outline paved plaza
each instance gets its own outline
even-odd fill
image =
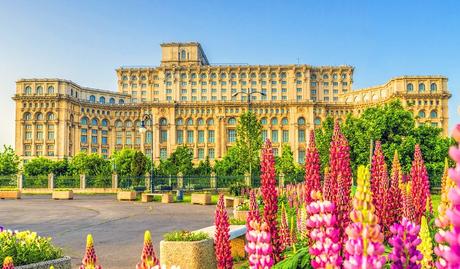
[[[181,203],[172,204],[129,202],[117,202],[115,195],[77,195],[75,200],[65,201],[59,201],[51,200],[51,195],[29,195],[20,200],[0,200],[0,224],[12,229],[36,231],[40,235],[53,237],[54,244],[63,248],[65,254],[72,257],[74,267],[79,264],[85,249],[85,240],[88,233],[93,234],[99,261],[103,268],[118,269],[134,268],[140,257],[143,243],[143,234],[146,229],[151,231],[157,254],[159,256],[159,243],[164,233],[174,230],[196,230],[213,224],[215,206],[204,206]]]

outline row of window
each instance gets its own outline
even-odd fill
[[[229,76],[231,78],[239,78],[244,79],[249,77],[252,78],[257,78],[257,73],[250,73],[249,75],[246,73],[242,73],[238,74],[233,72]],[[204,79],[208,78],[208,75],[209,74],[203,73],[198,74],[196,73],[191,73],[190,76],[191,79],[199,78]],[[165,72],[165,79],[171,79],[172,77],[171,72]],[[280,78],[287,78],[287,72],[281,72],[279,75]],[[264,72],[259,74],[259,78],[266,78],[269,76]],[[182,79],[187,79],[187,73],[182,73],[178,76]],[[339,76],[336,72],[331,76],[333,80],[338,80]],[[137,81],[138,79],[137,75],[132,75],[130,78],[131,81]],[[213,72],[209,76],[209,77],[213,79],[217,78],[217,73]],[[273,72],[270,74],[270,78],[276,78],[278,77],[277,73]],[[227,73],[220,73],[220,78],[225,79],[228,75]],[[322,78],[326,80],[330,78],[328,74],[322,74]],[[317,74],[312,74],[311,77],[312,81],[317,79]],[[128,80],[128,75],[123,75],[122,78],[123,82]],[[143,81],[147,80],[147,76],[143,75],[139,79]],[[342,79],[346,79],[348,74],[342,73],[341,76]],[[296,77],[302,77],[302,72],[296,72]],[[156,75],[153,79],[157,80],[160,78]]]
[[[34,116],[34,120],[35,120],[39,121],[44,120],[44,114],[40,112],[36,112]],[[27,121],[30,120],[32,120],[32,114],[29,112],[25,112],[23,115],[23,119]],[[56,119],[55,114],[51,112],[50,112],[46,114],[46,119],[50,121]]]
[[[38,140],[43,140],[45,132],[44,131],[44,126],[41,124],[37,124],[35,127],[35,139]],[[23,127],[25,127],[24,138],[26,140],[32,140],[33,138],[33,134],[32,125],[28,124],[27,124]],[[51,141],[55,139],[55,134],[54,125],[47,125],[47,129],[46,136],[48,141]]]
[[[414,85],[412,83],[408,83],[406,87],[407,92],[413,92],[414,90]],[[418,92],[425,92],[425,84],[423,83],[419,83],[418,86]],[[437,84],[435,83],[431,83],[430,86],[430,91],[432,92],[436,92],[437,90]]]
[[[438,114],[436,110],[432,110],[430,113],[430,118],[437,118],[438,116]],[[422,110],[418,112],[419,119],[420,118],[425,118],[426,116],[426,114],[424,110]]]
[[[44,93],[44,89],[43,86],[37,86],[35,89],[35,94],[42,94]],[[26,86],[23,93],[27,95],[31,95],[33,92],[32,93],[32,88],[30,86]],[[49,94],[54,94],[55,90],[53,86],[49,86],[46,93]]]
[[[88,99],[90,103],[96,103],[96,96],[92,95],[90,95]],[[99,99],[99,103],[102,104],[106,104],[106,98],[104,96],[100,96]],[[109,99],[109,104],[116,104],[116,101],[113,97]],[[124,99],[119,99],[118,102],[118,104],[124,104]]]
[[[38,144],[36,145],[35,146],[35,156],[43,156],[44,154],[44,150],[43,145]],[[27,144],[25,144],[24,147],[24,155],[27,156],[32,156],[32,149],[31,145]],[[54,145],[47,145],[46,148],[46,155],[49,156],[54,156]]]

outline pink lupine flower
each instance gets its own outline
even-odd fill
[[[288,221],[286,210],[284,206],[285,205],[282,206],[281,215],[280,235],[280,240],[282,248],[282,250],[283,252],[286,248],[291,246],[293,242],[291,236]]]
[[[268,226],[265,222],[260,223],[254,220],[250,222],[250,223],[251,230],[247,230],[246,235],[247,243],[245,246],[245,250],[248,255],[249,264],[251,269],[269,269],[273,266],[274,262],[272,250],[270,230]]]
[[[384,155],[382,149],[380,141],[376,141],[375,146],[374,153],[372,157],[371,176],[371,189],[373,200],[372,198],[375,208],[375,213],[379,220],[379,224],[383,227],[386,216],[389,212],[385,211],[387,192],[389,188],[389,179]]]
[[[391,269],[417,269],[421,268],[420,261],[422,260],[423,256],[417,248],[417,246],[422,242],[418,236],[420,230],[420,226],[410,221],[405,218],[404,217],[400,224],[396,223],[391,227],[391,231],[393,235],[389,240],[389,242],[393,247],[392,252],[388,256],[392,262]]]
[[[145,231],[144,238],[144,244],[142,253],[141,258],[141,262],[140,262],[136,265],[136,269],[150,269],[155,266],[159,265],[159,261],[156,256],[152,241],[150,232],[149,231]]]
[[[334,204],[329,201],[323,201],[320,192],[314,192],[313,190],[312,195],[313,202],[308,205],[306,209],[309,214],[309,217],[307,221],[307,225],[310,230],[310,234],[311,244],[309,250],[311,256],[311,266],[314,268],[340,268],[342,261],[340,254],[341,250],[339,235],[339,231],[336,226],[337,222],[335,214],[334,215],[335,208]]]
[[[450,157],[456,162],[456,168],[449,168],[449,176],[455,183],[455,187],[450,189],[448,197],[452,203],[445,213],[447,218],[446,222],[450,223],[450,230],[446,230],[440,229],[435,238],[439,245],[435,248],[435,252],[439,259],[436,263],[436,267],[444,269],[445,268],[460,268],[460,189],[460,150],[458,146],[450,148],[449,153]],[[457,125],[454,130],[452,135],[458,144],[460,141],[460,125]]]
[[[415,147],[414,158],[411,169],[410,174],[412,186],[411,189],[411,194],[413,198],[415,209],[415,219],[417,224],[420,224],[421,218],[425,213],[427,200],[430,194],[428,174],[425,166],[420,148],[418,144]]]
[[[86,250],[85,255],[82,261],[82,266],[81,264],[80,269],[102,269],[101,265],[97,265],[97,256],[94,247],[93,239],[91,234],[87,234]]]
[[[249,206],[249,211],[247,217],[246,225],[249,230],[250,226],[249,223],[253,220],[260,222],[260,215],[259,208],[257,202],[256,194],[254,190],[251,190],[249,194],[250,199]]]
[[[308,204],[312,201],[310,195],[311,191],[321,191],[320,174],[320,157],[317,149],[315,143],[315,137],[314,132],[312,129],[310,132],[310,138],[305,158],[305,185],[304,183],[305,191],[305,203]]]
[[[14,269],[14,266],[12,257],[9,257],[9,256],[4,259],[2,269]]]
[[[278,225],[277,221],[278,203],[278,196],[276,188],[275,163],[274,157],[270,140],[267,139],[265,143],[264,147],[262,151],[261,172],[261,188],[262,196],[264,204],[264,214],[263,218],[267,225],[268,225],[271,237],[271,242],[273,250],[273,258],[276,262],[280,260],[281,249],[279,240]]]
[[[229,229],[229,220],[227,212],[225,208],[224,202],[224,198],[223,194],[220,194],[215,214],[215,225],[216,227],[214,240],[215,246],[215,250],[217,265],[218,269],[231,269],[233,266],[233,260],[231,255],[231,251]]]

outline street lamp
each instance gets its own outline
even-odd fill
[[[149,114],[144,114],[142,118],[141,125],[139,128],[139,132],[143,135],[147,132],[146,123],[146,121],[150,121],[151,124],[150,124],[152,127],[152,116]],[[153,136],[152,134],[151,149],[151,164],[150,179],[150,183],[151,191],[153,194],[154,189],[153,178],[154,168],[154,164],[153,145]]]
[[[251,112],[251,110],[252,96],[255,94],[260,94],[261,96],[265,96],[267,95],[263,92],[259,91],[254,91],[251,89],[249,89],[248,92],[242,91],[237,92],[232,95],[234,97],[235,97],[241,94],[241,95],[245,95],[247,96],[247,100],[248,112]],[[249,173],[250,179],[252,182],[252,157],[249,163]],[[248,139],[248,142],[249,154],[251,154],[252,144],[250,139]],[[250,123],[248,120],[247,123],[247,127],[248,131],[250,127],[249,125]]]

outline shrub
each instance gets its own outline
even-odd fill
[[[0,260],[4,260],[8,256],[12,257],[15,265],[17,266],[35,263],[43,261],[51,260],[63,257],[62,250],[51,243],[51,238],[41,237],[34,232],[28,231],[24,231],[15,233],[10,231],[0,232]]]
[[[184,231],[175,231],[168,233],[167,232],[164,236],[165,241],[199,241],[207,239],[209,239],[209,235],[207,233],[201,232],[194,232],[186,231],[182,230]]]

